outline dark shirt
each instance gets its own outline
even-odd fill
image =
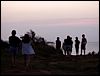
[[[72,47],[73,41],[69,39],[65,39],[65,41],[64,39],[65,45],[71,45]]]
[[[82,38],[82,42],[81,43],[82,45],[86,45],[87,41],[86,38]]]
[[[21,41],[18,37],[14,36],[10,36],[9,38],[9,42],[10,46],[14,47],[18,47],[18,46]]]
[[[60,40],[56,40],[56,48],[60,48],[61,46],[61,41]]]
[[[79,40],[75,40],[75,46],[79,46],[80,42]]]

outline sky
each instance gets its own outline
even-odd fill
[[[44,37],[47,41],[55,41],[57,36],[59,36],[62,42],[69,34],[75,41],[75,37],[78,36],[81,41],[81,36],[83,33],[86,34],[86,39],[87,37],[88,42],[94,42],[99,41],[99,1],[1,1],[1,38],[4,40],[8,40],[8,39],[11,34],[11,32],[14,28],[17,32],[17,36],[19,37],[24,34],[31,29],[36,32],[36,35]]]

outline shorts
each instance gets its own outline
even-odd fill
[[[71,45],[67,45],[66,48],[67,51],[71,51]]]
[[[10,50],[11,54],[16,55],[18,51],[18,49],[19,48],[10,46]]]
[[[81,49],[86,50],[85,46],[87,45],[81,45]]]
[[[71,46],[69,45],[64,45],[63,48],[65,51],[71,51]]]

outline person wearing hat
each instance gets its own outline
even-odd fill
[[[82,50],[84,50],[84,56],[85,54],[86,46],[87,42],[87,38],[86,40],[85,35],[84,33],[82,36],[81,48],[81,56],[82,54]]]

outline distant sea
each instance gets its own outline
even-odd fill
[[[90,53],[88,52],[92,52],[95,51],[93,52],[98,53],[99,49],[99,42],[88,42],[86,46],[86,54]],[[74,42],[73,44],[72,53],[72,55],[76,55],[75,46]],[[79,47],[79,55],[81,50],[81,48],[80,50],[81,44]],[[53,44],[51,45],[55,47],[55,44]]]
[[[87,53],[90,52],[95,51],[97,54],[99,50],[99,42],[88,42],[87,45],[87,50],[86,48]]]

